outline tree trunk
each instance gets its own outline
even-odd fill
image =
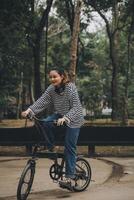
[[[112,64],[113,69],[112,74],[111,90],[112,96],[112,120],[116,120],[118,119],[119,105],[118,88],[118,80],[119,62],[118,58],[119,52],[119,38],[118,23],[119,17],[118,2],[116,0],[113,2],[113,6],[112,11],[113,9],[112,16],[112,23],[111,27],[112,31],[111,30],[110,47],[110,56]]]
[[[41,89],[40,66],[40,43],[42,38],[42,34],[45,26],[46,26],[48,18],[49,13],[52,5],[53,0],[47,0],[47,6],[45,10],[43,11],[42,16],[38,25],[37,24],[35,28],[34,25],[33,19],[34,15],[34,1],[31,1],[31,6],[32,20],[33,30],[35,31],[34,34],[34,38],[33,35],[33,31],[31,34],[31,38],[28,34],[29,44],[31,47],[32,45],[34,60],[34,92],[35,100],[39,98],[41,94]],[[30,25],[31,27],[31,24]]]
[[[48,53],[48,18],[47,16],[46,28],[45,41],[45,64],[44,68],[45,78],[45,90],[47,87],[47,71],[48,65],[47,61]]]
[[[35,100],[37,100],[41,95],[41,87],[40,72],[40,39],[37,39],[35,45],[35,47],[33,47],[34,63],[34,92]]]
[[[34,101],[35,103],[34,94],[33,87],[34,89],[33,84],[33,79],[32,77],[29,81],[28,94],[28,98],[29,96],[27,103],[28,104],[33,104]]]
[[[70,56],[71,57],[70,60],[71,60],[69,72],[71,81],[74,82],[75,82],[76,75],[76,71],[77,57],[78,42],[78,38],[80,25],[80,20],[81,4],[81,0],[77,0],[77,4],[75,10],[75,14],[73,26],[73,31],[71,41]]]
[[[72,36],[73,31],[74,17],[74,3],[73,5],[72,0],[65,0],[66,5],[66,9],[68,20],[68,21],[70,28],[71,34]]]
[[[111,90],[112,96],[112,120],[117,120],[118,116],[118,35],[115,34],[114,36],[110,38],[110,56],[112,64],[112,69],[113,67],[112,74]]]
[[[130,26],[128,32],[127,53],[127,63],[126,74],[125,89],[125,94],[123,100],[123,113],[122,124],[124,125],[128,125],[128,92],[129,78],[131,77],[129,77],[131,65],[130,59],[132,56],[131,51],[133,44],[132,39],[132,35],[134,31],[134,12],[132,12],[131,15],[131,21]],[[134,1],[132,4],[132,8],[134,5]]]
[[[19,87],[18,96],[17,109],[17,116],[16,116],[18,120],[20,115],[20,114],[22,111],[22,99],[23,85],[23,72],[21,72],[20,79],[20,83]]]

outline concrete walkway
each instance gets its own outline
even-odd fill
[[[9,199],[16,199],[16,192],[19,179],[21,175],[23,169],[26,164],[28,158],[24,157],[0,157],[0,200]],[[37,160],[36,171],[33,187],[32,185],[32,194],[40,192],[41,193],[47,191],[54,191],[56,195],[56,191],[62,191],[62,195],[66,193],[66,190],[61,190],[63,189],[59,188],[57,183],[53,183],[49,176],[49,168],[53,163],[53,161],[45,158],[46,159],[41,159]],[[112,170],[112,165],[110,165],[100,160],[90,158],[86,158],[89,163],[90,163],[92,171],[92,180],[89,186],[88,190],[92,187],[103,184],[108,178],[111,174]],[[49,192],[48,193],[49,196]]]

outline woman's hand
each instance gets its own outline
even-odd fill
[[[70,123],[70,120],[66,117],[65,116],[63,117],[58,119],[57,122],[57,126],[63,125],[65,121],[66,122]]]
[[[65,121],[65,120],[64,116],[63,118],[59,118],[57,121],[57,126],[63,125]]]
[[[27,110],[22,112],[21,115],[21,116],[26,118],[27,116],[31,111],[31,109],[29,107]]]

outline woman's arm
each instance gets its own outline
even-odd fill
[[[22,116],[25,117],[31,112],[33,116],[34,115],[35,115],[39,113],[45,109],[50,105],[52,101],[50,93],[51,88],[50,85],[40,98],[31,105],[26,111],[22,112]]]

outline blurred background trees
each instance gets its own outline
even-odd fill
[[[122,120],[123,124],[127,124],[129,118],[134,117],[134,52],[134,0],[121,1],[113,0],[109,1],[95,0],[66,0],[62,1],[56,0],[5,0],[1,0],[0,15],[0,105],[0,118],[18,118],[22,109],[24,109],[36,99],[38,98],[48,85],[47,74],[49,70],[54,67],[60,67],[69,71],[71,67],[73,53],[69,47],[75,47],[75,64],[73,64],[74,73],[76,82],[85,113],[87,118],[102,118],[102,110],[105,105],[112,110],[111,116],[112,120]],[[78,34],[74,45],[71,39],[75,29],[75,20],[79,17],[79,21]],[[81,5],[78,16],[76,16],[77,6],[79,2]],[[95,24],[99,25],[101,22],[101,26],[95,28]]]

